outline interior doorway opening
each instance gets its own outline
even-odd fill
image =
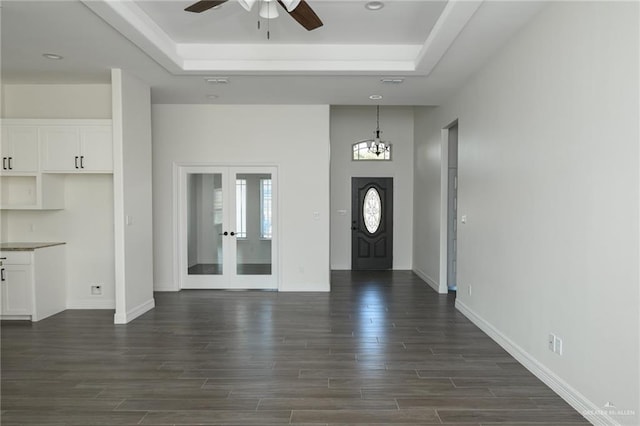
[[[180,250],[178,269],[180,273],[180,289],[278,289],[277,254],[277,171],[275,167],[265,166],[186,166],[179,166],[179,244]]]
[[[448,292],[457,292],[457,220],[458,200],[457,196],[458,186],[458,124],[457,120],[448,127],[447,144],[447,223],[447,267],[446,280]]]

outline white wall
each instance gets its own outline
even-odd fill
[[[115,68],[112,72],[113,100],[114,156],[114,204],[116,259],[116,310],[114,319],[115,323],[126,323],[154,307],[153,290],[153,260],[152,185],[150,87],[135,77]]]
[[[414,214],[413,227],[414,231],[413,260],[413,270],[435,289],[446,288],[446,282],[440,287],[440,254],[441,190],[441,166],[443,159],[443,153],[440,142],[440,134],[432,131],[440,126],[432,114],[433,108],[429,107],[416,107],[414,113],[415,152],[414,157],[415,166],[414,175]]]
[[[194,105],[154,105],[152,111],[154,143],[153,150],[154,271],[156,290],[178,290],[174,274],[177,259],[173,259],[173,249],[177,242],[174,238],[173,169],[175,163],[207,163],[223,165],[278,165],[280,289],[284,291],[329,291],[329,106],[237,105],[220,106]]]
[[[404,107],[382,106],[380,110],[380,120],[381,138],[392,143],[392,161],[352,161],[352,144],[357,141],[373,137],[376,124],[376,109],[372,106],[333,106],[331,110],[331,269],[351,269],[351,177],[394,177],[394,201],[393,269],[412,269],[413,221],[413,130],[413,107]]]
[[[638,291],[639,228],[638,183],[639,157],[639,55],[638,2],[560,2],[549,5],[450,101],[433,111],[419,110],[416,117],[416,217],[428,218],[424,223],[416,220],[416,263],[435,279],[440,275],[437,264],[439,225],[436,203],[440,196],[439,163],[441,128],[459,118],[459,206],[458,307],[581,410],[606,410],[599,420],[630,425],[639,424],[639,314]],[[552,331],[565,341],[562,357],[547,350],[547,337]],[[460,215],[468,215],[468,224],[460,225]],[[633,410],[636,415],[625,415],[616,411]],[[603,408],[610,401],[617,409]]]
[[[65,209],[54,211],[2,211],[8,222],[8,234],[3,236],[4,241],[30,242],[49,241],[65,241],[67,284],[67,309],[113,309],[115,305],[113,233],[113,182],[112,175],[98,174],[96,175],[66,175],[64,185]],[[91,285],[102,285],[102,295],[91,295]],[[30,231],[33,224],[34,230]]]
[[[2,241],[66,241],[66,266],[68,283],[67,308],[85,309],[96,308],[113,309],[115,305],[113,217],[113,178],[111,174],[98,175],[66,175],[65,180],[65,209],[58,211],[18,211],[6,210],[1,212],[3,224]],[[111,118],[111,97],[104,94],[111,91],[111,85],[3,85],[3,109],[5,118]],[[99,296],[91,295],[91,285],[102,284],[103,294]]]
[[[17,84],[3,86],[3,118],[75,118],[80,119],[111,118],[111,84]]]

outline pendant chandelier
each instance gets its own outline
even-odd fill
[[[367,143],[367,147],[369,152],[374,154],[378,157],[386,152],[389,152],[391,148],[391,142],[381,140],[380,136],[381,132],[379,122],[379,104],[376,108],[376,129],[374,132],[374,138],[366,140],[360,141],[360,143],[365,142]]]

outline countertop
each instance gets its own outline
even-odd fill
[[[65,242],[2,242],[0,245],[0,250],[5,251],[32,251],[36,249],[66,244]]]

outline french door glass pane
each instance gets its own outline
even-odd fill
[[[236,213],[240,210],[244,212],[243,216],[236,214],[236,228],[241,231],[236,234],[236,275],[272,275],[272,233],[271,229],[272,207],[271,174],[245,173],[236,175],[236,185],[244,185],[245,190],[241,199],[239,196],[241,192],[237,191],[236,204]]]
[[[223,271],[223,199],[222,176],[219,172],[209,174],[187,174],[187,209],[188,275],[221,275]]]

